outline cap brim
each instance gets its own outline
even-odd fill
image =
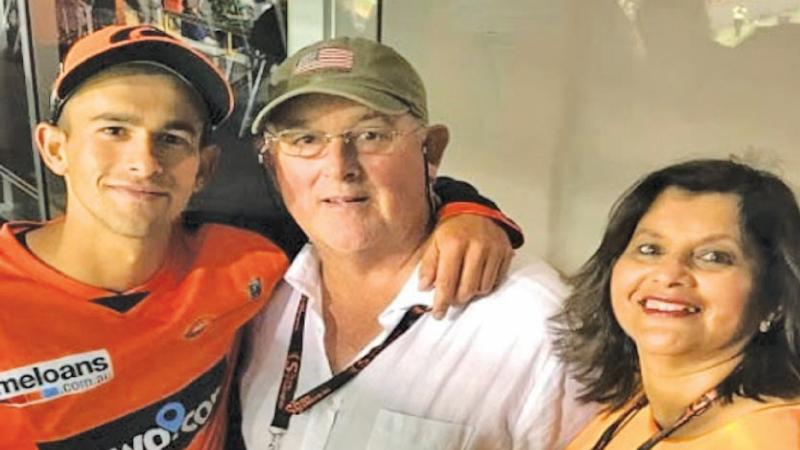
[[[106,67],[127,62],[143,61],[159,63],[173,70],[191,83],[197,90],[208,107],[211,125],[216,126],[226,120],[233,110],[234,103],[232,91],[223,75],[203,56],[189,49],[177,45],[170,39],[159,40],[149,39],[110,49],[82,62],[59,82],[56,92],[59,100],[63,101],[83,82]]]
[[[251,134],[259,134],[268,116],[276,107],[290,99],[303,95],[314,94],[326,94],[345,98],[364,105],[379,112],[391,115],[400,114],[409,111],[409,107],[403,102],[392,95],[364,84],[356,82],[345,83],[340,80],[325,80],[318,82],[313,82],[300,88],[292,90],[274,99],[259,111],[251,126]]]

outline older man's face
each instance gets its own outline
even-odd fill
[[[345,254],[364,252],[406,252],[417,247],[425,236],[428,217],[424,168],[425,160],[421,150],[425,131],[411,115],[386,116],[358,103],[334,96],[311,95],[298,98],[281,111],[280,128],[298,129],[335,135],[349,131],[369,129],[393,130],[400,133],[391,144],[392,148],[384,154],[360,154],[353,143],[346,143],[340,138],[332,138],[320,155],[309,158],[288,155],[281,151],[282,142],[271,149],[276,179],[288,210],[319,250]]]

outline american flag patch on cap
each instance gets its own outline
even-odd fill
[[[327,70],[325,69],[348,71],[352,69],[354,61],[354,55],[352,51],[344,48],[329,47],[319,49],[302,57],[298,62],[294,70],[294,74],[296,75],[318,70]]]

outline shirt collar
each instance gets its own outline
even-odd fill
[[[387,307],[381,315],[382,316],[397,311],[404,311],[415,305],[432,306],[433,304],[434,290],[422,291],[418,289],[420,265],[418,263],[411,275],[405,283],[396,297]]]
[[[320,262],[317,254],[314,248],[311,244],[306,244],[296,256],[292,262],[284,276],[284,281],[297,291],[311,299],[321,299],[321,285]]]
[[[322,290],[319,258],[312,244],[306,244],[297,255],[284,276],[284,281],[295,290],[308,297],[312,303],[321,303]],[[379,316],[378,320],[384,327],[393,326],[406,311],[415,305],[433,306],[434,290],[422,291],[418,290],[420,265],[418,264],[398,294]]]

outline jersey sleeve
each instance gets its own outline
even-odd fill
[[[437,213],[439,221],[459,214],[472,214],[481,215],[495,220],[507,233],[513,248],[517,249],[524,244],[524,236],[520,227],[512,220],[505,215],[493,201],[481,195],[473,186],[466,182],[447,177],[438,177],[434,186],[434,190],[442,202]]]

